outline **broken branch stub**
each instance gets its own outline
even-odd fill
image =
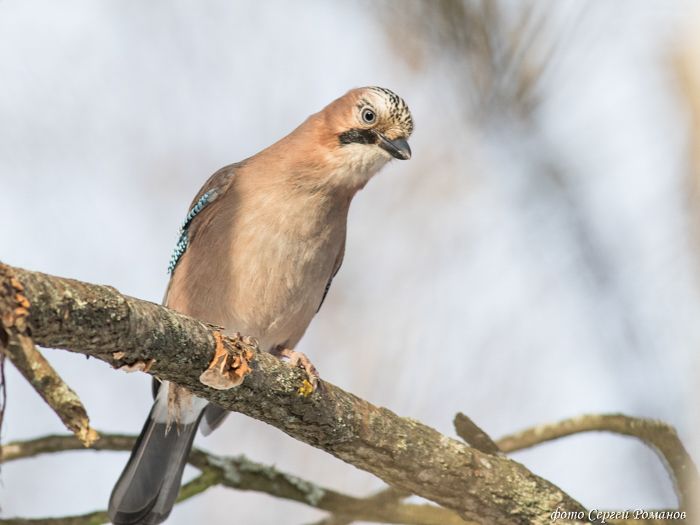
[[[90,427],[87,413],[77,394],[67,385],[34,344],[28,320],[31,303],[24,293],[24,286],[8,266],[0,265],[0,309],[2,313],[0,320],[0,349],[4,356],[8,357],[15,367],[58,416],[67,428],[87,447],[99,438],[97,431]]]

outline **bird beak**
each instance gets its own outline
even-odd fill
[[[398,138],[391,141],[378,132],[377,134],[379,141],[377,145],[386,151],[395,158],[402,160],[407,160],[411,158],[411,150],[407,141],[403,138]]]

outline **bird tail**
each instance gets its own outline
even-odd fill
[[[203,407],[190,407],[190,411],[197,410],[181,423],[171,424],[167,417],[163,417],[164,411],[162,407],[164,399],[167,407],[167,388],[161,388],[160,394],[156,400],[132,451],[130,458],[111,494],[108,511],[109,518],[114,525],[155,525],[164,521],[171,512],[178,494],[183,473],[203,411]]]

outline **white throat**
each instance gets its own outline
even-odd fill
[[[359,189],[363,188],[370,179],[383,167],[391,160],[391,155],[376,147],[369,147],[363,144],[348,144],[343,147],[343,162],[339,168],[334,172],[333,177],[337,180],[348,186]]]

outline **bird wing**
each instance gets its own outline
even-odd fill
[[[208,222],[205,218],[211,215],[211,209],[215,207],[214,203],[230,188],[236,169],[241,164],[233,164],[220,169],[207,180],[193,200],[179,233],[179,238],[168,266],[168,272],[172,275],[180,259],[189,245],[196,236],[199,229]]]
[[[216,202],[230,187],[234,177],[236,168],[240,167],[242,163],[238,163],[223,167],[212,175],[204,184],[192,201],[187,215],[181,227],[179,239],[169,264],[168,271],[172,275],[180,259],[190,244],[209,221],[212,212],[216,207]],[[217,427],[225,418],[228,412],[210,403],[204,411],[204,421],[202,425],[202,431],[206,436]],[[160,385],[160,381],[154,377],[152,383],[153,398],[156,398]],[[172,281],[170,278],[164,297],[163,304],[165,304]]]
[[[344,257],[345,249],[345,235],[343,238],[340,249],[335,261],[334,266],[333,272],[328,280],[326,285],[319,305],[317,309],[317,313],[321,308],[330,289],[333,280],[342,265]]]

